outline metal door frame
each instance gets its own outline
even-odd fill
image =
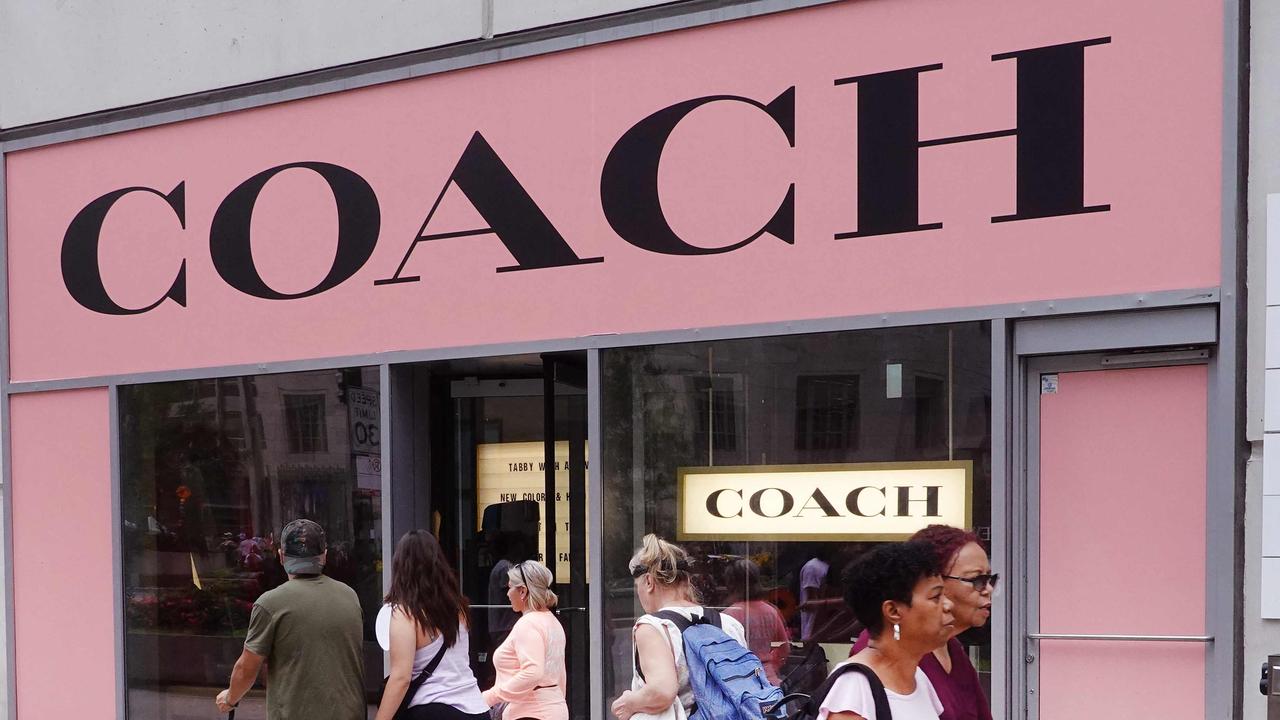
[[[1006,500],[1009,577],[1008,591],[996,611],[1007,613],[1006,659],[1002,669],[1007,673],[1007,718],[1038,720],[1039,647],[1028,635],[1038,634],[1039,601],[1035,591],[1040,579],[1038,535],[1039,509],[1040,376],[1050,373],[1203,364],[1207,366],[1206,568],[1205,601],[1206,670],[1205,718],[1231,717],[1234,659],[1239,641],[1234,629],[1235,609],[1232,597],[1238,577],[1233,559],[1235,474],[1231,427],[1217,424],[1223,411],[1234,406],[1233,383],[1223,383],[1233,367],[1219,358],[1217,313],[1175,313],[1148,314],[1135,324],[1137,313],[1111,313],[1092,316],[1037,319],[1011,323],[1007,364],[1010,425]]]
[[[380,365],[382,417],[389,419],[381,425],[384,454],[382,484],[383,567],[391,568],[396,538],[416,527],[429,527],[432,512],[430,455],[434,452],[449,451],[430,447],[431,419],[426,409],[431,393],[431,360],[415,362]],[[586,435],[582,443],[588,458],[599,456],[600,377],[598,348],[584,348],[542,354],[543,377],[478,383],[473,389],[454,383],[450,390],[450,399],[477,397],[542,397],[544,426],[555,426],[554,398],[571,395],[586,395],[584,426]],[[600,500],[603,488],[598,464],[589,462],[583,481],[588,502],[575,511],[585,513],[584,523],[576,530],[577,540],[593,551],[582,569],[590,577],[603,578],[602,553],[603,531]],[[587,659],[586,716],[592,718],[603,697],[601,673],[597,671],[604,659],[600,643],[589,642]],[[587,584],[585,608],[588,622],[589,639],[599,636],[603,600],[602,583]],[[583,358],[582,376],[570,384],[558,378],[555,368],[567,354]],[[548,500],[543,532],[549,556],[555,550],[553,501]],[[543,456],[550,468],[555,446],[554,433],[544,433]],[[390,570],[383,572],[383,593],[390,589]],[[544,556],[544,563],[555,572],[555,559]],[[384,652],[384,673],[389,671],[389,656]],[[547,475],[548,488],[554,486],[553,473]],[[488,609],[486,604],[472,604],[473,609]],[[474,357],[494,357],[479,352]],[[572,584],[573,578],[556,581]]]

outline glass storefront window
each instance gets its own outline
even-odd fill
[[[371,628],[381,601],[382,551],[377,367],[150,384],[120,389],[121,494],[128,717],[165,720],[212,716],[214,695],[227,684],[232,666],[241,651],[252,605],[259,595],[287,580],[276,554],[278,535],[285,522],[303,516],[323,525],[330,545],[325,573],[355,588],[365,613],[366,684],[371,690],[382,683],[382,655]],[[240,704],[238,720],[266,718],[261,684]]]
[[[858,534],[876,518],[855,517],[855,511],[889,520],[901,506],[923,515],[953,511],[986,539],[990,523],[990,333],[988,323],[970,323],[603,350],[601,400],[606,658],[603,676],[607,706],[631,681],[631,626],[640,612],[626,564],[645,533],[652,532],[683,545],[695,558],[694,579],[706,605],[726,609],[746,624],[750,646],[761,657],[771,678],[790,691],[810,692],[834,664],[845,658],[861,625],[841,600],[840,574],[854,557],[885,538]],[[922,468],[950,472],[960,491],[933,498],[924,486],[849,494],[840,483],[868,469]],[[717,540],[693,531],[680,514],[703,512],[725,515],[754,512],[748,532]],[[747,481],[770,478],[754,492],[728,486],[713,499],[692,496],[690,478],[719,472]],[[814,532],[776,531],[791,517],[830,519],[836,532],[824,539],[814,521]],[[979,632],[966,637],[980,671],[989,671],[989,640]],[[854,473],[814,485],[813,477],[829,478],[834,466]]]

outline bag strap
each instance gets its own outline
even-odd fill
[[[444,657],[448,647],[441,637],[441,648],[437,652],[429,663],[416,675],[411,679],[406,696],[407,697],[413,693],[432,676]]]
[[[682,634],[693,623],[682,615],[673,611],[661,611],[652,615],[654,617],[672,622]],[[638,676],[642,681],[646,680],[641,664],[635,639],[635,630],[639,623],[633,626],[633,649],[635,670]],[[659,627],[671,648],[674,659],[675,651],[665,628]]]
[[[892,713],[889,706],[887,694],[883,684],[874,671],[867,666],[859,663],[846,663],[836,668],[811,696],[805,708],[804,717],[817,718],[820,706],[835,683],[841,676],[849,672],[857,672],[866,678],[872,693],[877,720],[892,720]]]
[[[433,658],[424,669],[421,674],[425,676],[424,678],[433,675],[441,662],[448,648],[442,637],[441,648],[437,652]]]
[[[721,614],[715,609],[708,607],[704,607],[701,622],[713,625],[717,628],[723,629]]]
[[[652,616],[672,622],[682,634],[694,623],[681,614],[670,610],[664,610],[653,614]]]
[[[692,626],[699,624],[710,624],[717,628],[723,628],[720,612],[705,606],[701,616],[695,616],[691,619],[686,617],[682,614],[672,610],[663,610],[653,614],[656,617],[670,621],[679,629],[682,634]]]

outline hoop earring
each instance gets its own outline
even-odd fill
[[[900,626],[898,623],[894,623],[893,628],[893,636],[895,641],[901,641],[901,636]]]

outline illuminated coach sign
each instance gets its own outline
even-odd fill
[[[903,540],[930,523],[967,527],[971,524],[972,463],[968,461],[936,462],[679,468],[678,538],[682,540],[748,540],[765,538],[776,541],[827,540]]]

